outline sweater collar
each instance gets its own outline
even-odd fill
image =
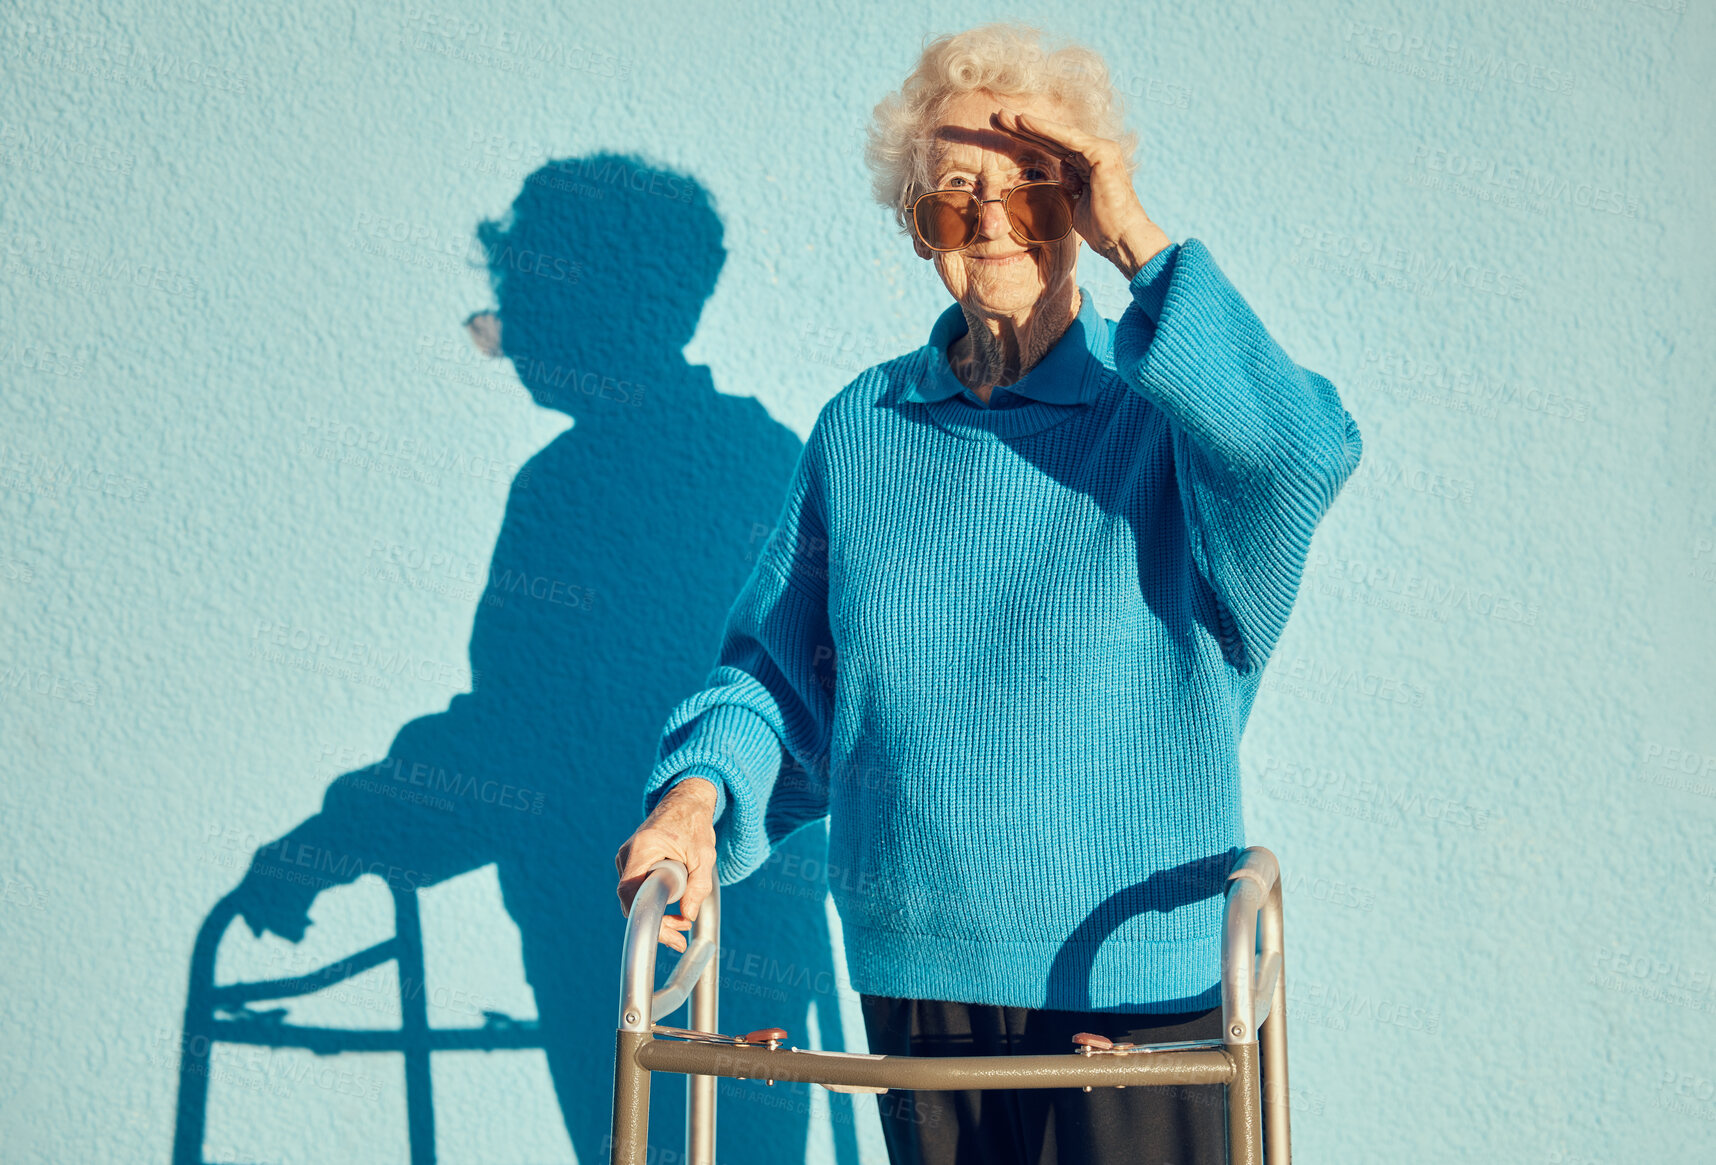
[[[1079,285],[1080,303],[1079,313],[1058,341],[1031,370],[1013,384],[1004,386],[1008,391],[1043,403],[1070,405],[1087,403],[1100,389],[1100,380],[1088,374],[1087,356],[1103,364],[1111,340],[1108,322],[1102,318],[1088,289]],[[965,387],[953,373],[948,359],[947,348],[969,329],[959,303],[955,302],[935,321],[926,347],[929,357],[923,364],[925,372],[906,390],[905,401],[931,403],[954,397],[965,391]]]

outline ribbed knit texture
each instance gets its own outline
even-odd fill
[[[733,606],[708,684],[673,710],[645,787],[646,813],[675,781],[701,775],[717,783],[718,881],[741,881],[792,831],[829,814],[831,891],[842,921],[851,985],[861,993],[1040,1008],[1174,1012],[1218,1004],[1222,884],[1243,842],[1238,746],[1264,666],[1290,614],[1314,528],[1360,460],[1361,436],[1331,383],[1288,359],[1196,238],[1159,253],[1130,283],[1133,302],[1117,324],[1068,330],[1078,359],[1056,361],[1057,375],[1098,378],[1086,404],[1027,401],[989,412],[955,396],[925,404],[902,399],[944,356],[931,345],[865,371],[824,406],[800,457],[777,527]]]

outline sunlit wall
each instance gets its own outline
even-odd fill
[[[860,144],[869,108],[906,74],[925,36],[1004,16],[1036,21],[1104,51],[1142,137],[1138,195],[1174,239],[1199,238],[1295,360],[1331,378],[1364,432],[1364,460],[1326,518],[1242,745],[1248,840],[1274,848],[1285,872],[1295,1147],[1306,1162],[1677,1161],[1716,1138],[1716,946],[1707,923],[1716,907],[1716,557],[1712,9],[1680,0],[1409,4],[716,4],[147,6],[31,0],[0,13],[0,986],[0,1155],[11,1161],[169,1161],[189,1121],[211,1162],[406,1162],[553,1162],[603,1159],[620,927],[612,875],[667,708],[697,687],[818,407],[863,368],[921,345],[947,293],[869,197]],[[828,904],[820,835],[807,830],[728,897],[722,1012],[727,1030],[782,1025],[801,1043],[862,1050],[865,1040]],[[875,1100],[752,1081],[722,1085],[720,1161],[882,1162]],[[420,907],[421,944],[301,998],[242,1000],[219,985],[305,976],[394,934],[396,902]],[[254,900],[301,940],[255,935],[223,905],[260,846],[275,859]],[[653,1161],[677,1161],[681,1088],[658,1084]],[[1086,249],[1079,275],[1110,319],[1127,303],[1121,277]],[[255,1041],[210,1048],[195,1017],[220,1009]],[[411,1104],[403,1048],[435,1047]],[[288,1047],[281,1020],[329,1033],[318,1050]]]

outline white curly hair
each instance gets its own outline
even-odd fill
[[[1049,50],[1039,29],[1018,23],[994,22],[931,40],[901,88],[875,105],[865,145],[865,162],[872,175],[872,192],[877,201],[890,208],[901,231],[910,233],[908,207],[915,196],[931,188],[927,172],[932,130],[955,98],[978,89],[1003,97],[1046,97],[1060,101],[1068,109],[1072,124],[1089,133],[1116,141],[1121,146],[1129,176],[1134,172],[1138,135],[1124,127],[1125,101],[1112,85],[1106,64],[1095,51],[1069,42]]]

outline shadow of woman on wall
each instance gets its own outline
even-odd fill
[[[606,1161],[623,921],[615,891],[614,852],[640,821],[642,784],[670,709],[705,683],[726,615],[778,515],[802,443],[752,398],[717,393],[708,369],[682,357],[725,258],[721,222],[700,184],[627,155],[603,153],[549,162],[530,174],[504,219],[477,228],[498,306],[466,322],[479,349],[508,359],[536,404],[570,414],[575,424],[532,458],[515,479],[470,638],[473,690],[400,729],[384,761],[332,781],[320,812],[257,853],[233,900],[252,930],[301,940],[316,893],[372,869],[405,870],[420,887],[493,863],[521,944],[561,1114],[580,1162]],[[784,1026],[800,1044],[815,1030],[826,1048],[842,1047],[832,945],[824,906],[826,830],[821,822],[787,839],[759,875],[723,890],[722,1030]],[[810,1086],[721,1081],[718,1160],[802,1162],[810,1129]],[[675,1160],[683,1145],[683,1078],[661,1075],[652,1091],[652,1160]],[[837,1158],[857,1162],[850,1098],[829,1096]],[[318,855],[309,887],[277,876],[308,852]]]

